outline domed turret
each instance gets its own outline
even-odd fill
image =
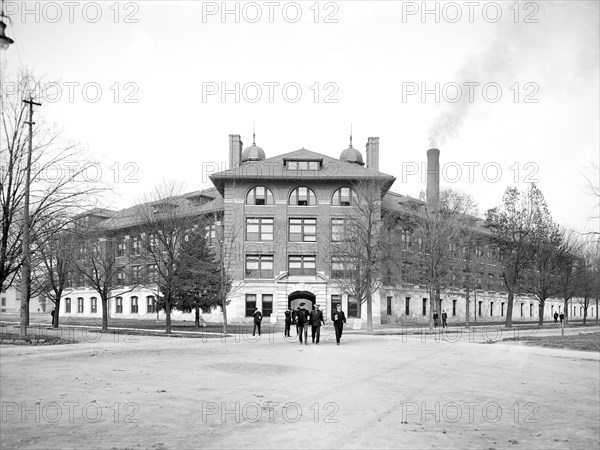
[[[255,135],[253,132],[253,141],[252,145],[243,150],[242,155],[242,163],[250,161],[259,161],[265,159],[265,154],[264,150],[256,145],[255,140]]]
[[[342,161],[356,164],[360,165],[364,165],[362,154],[359,150],[353,148],[352,143],[352,136],[350,136],[350,143],[349,148],[345,149],[341,154],[339,159]]]

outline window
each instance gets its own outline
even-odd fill
[[[158,282],[158,269],[156,264],[148,264],[147,266],[148,280],[150,283],[154,283]]]
[[[274,199],[271,190],[264,186],[257,186],[249,191],[246,197],[246,205],[274,205]]]
[[[427,315],[427,298],[423,298],[422,301],[422,315],[425,316]]]
[[[316,196],[313,190],[307,187],[298,187],[291,192],[289,199],[289,206],[316,206],[317,202]]]
[[[273,236],[274,218],[246,218],[246,241],[273,241]]]
[[[116,313],[122,313],[123,311],[123,301],[122,297],[116,297]]]
[[[83,313],[84,305],[84,299],[80,297],[78,298],[77,299],[77,313]]]
[[[71,313],[71,300],[70,298],[66,298],[65,301],[65,313]]]
[[[409,297],[405,297],[405,314],[406,316],[410,316],[410,302],[411,298]]]
[[[245,305],[245,316],[248,317],[252,317],[255,311],[256,307],[256,295],[254,294],[246,294]]]
[[[146,297],[147,303],[147,313],[153,313],[157,312],[156,301],[156,300],[154,296],[148,296]]]
[[[530,317],[533,317],[533,304],[530,303],[529,307],[529,311]]]
[[[392,315],[392,298],[394,297],[388,296],[387,299],[387,315]]]
[[[523,317],[524,315],[524,303],[521,303],[520,306],[520,316]]]
[[[316,218],[289,218],[289,242],[316,242]]]
[[[219,242],[222,235],[223,235],[222,228],[222,221],[218,220],[210,224],[205,227],[205,237],[208,242],[208,246],[212,246]]]
[[[340,306],[342,302],[342,296],[337,294],[332,294],[331,297],[331,311],[335,311],[337,307],[338,303]]]
[[[125,283],[125,273],[123,268],[121,267],[116,270],[116,275],[117,285],[120,286],[124,285]]]
[[[134,255],[139,255],[140,253],[140,237],[139,235],[135,235],[131,237],[130,244],[131,254]]]
[[[1,299],[1,306],[6,306],[6,299],[7,298],[3,297]]]
[[[293,256],[289,256],[288,265],[288,271],[289,275],[316,275],[316,255],[295,255]]]
[[[140,267],[139,265],[135,265],[131,267],[132,273],[132,283],[135,284],[140,284],[142,280],[141,279],[141,274]]]
[[[349,295],[348,298],[348,318],[356,318],[358,317],[358,313],[359,303],[354,296]]]
[[[266,317],[271,315],[273,311],[273,295],[271,294],[263,294],[262,297],[262,315]]]
[[[338,279],[346,279],[355,277],[357,270],[357,262],[356,258],[351,257],[347,256],[332,256],[331,260],[332,262],[331,277]]]
[[[490,302],[490,317],[494,316],[493,315],[493,310],[494,302]]]
[[[350,206],[356,202],[357,198],[356,194],[351,188],[347,187],[343,187],[336,190],[333,195],[331,203],[332,206]]]
[[[478,304],[478,316],[481,317],[482,315],[482,301],[479,301]]]
[[[125,241],[123,237],[119,237],[118,239],[117,237],[116,251],[116,255],[117,257],[124,256],[125,254]]]
[[[551,305],[551,315],[553,315],[554,311],[554,305]]]
[[[138,303],[138,297],[136,296],[132,296],[131,299],[131,313],[138,313],[139,308]]]
[[[273,255],[246,255],[246,278],[273,278],[273,262],[274,258]]]
[[[490,273],[488,273],[488,290],[494,290],[495,286],[495,278],[494,274]]]
[[[501,317],[504,317],[504,308],[505,304],[503,301],[501,304]]]
[[[455,317],[456,317],[456,311],[457,301],[455,298],[452,302],[452,316]]]
[[[153,233],[149,233],[147,237],[147,245],[150,252],[153,252],[159,249],[159,241],[157,235]]]
[[[91,297],[90,301],[91,303],[91,313],[97,313],[97,298],[95,297]]]
[[[342,218],[331,219],[331,238],[332,242],[338,242],[343,241],[346,237],[347,232],[346,227],[346,220]]]
[[[320,170],[321,165],[320,161],[286,161],[287,170]]]

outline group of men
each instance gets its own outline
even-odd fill
[[[311,336],[313,344],[319,344],[321,326],[325,326],[325,321],[323,313],[318,304],[314,304],[314,308],[310,311],[306,309],[306,303],[302,301],[294,311],[288,308],[285,312],[284,333],[284,337],[291,337],[290,331],[292,323],[296,325],[296,330],[300,344],[308,345],[308,328],[311,327]],[[340,345],[341,338],[343,330],[343,325],[346,324],[346,317],[339,303],[331,318],[335,331],[337,345]],[[260,337],[261,332],[261,324],[263,317],[261,312],[256,308],[254,314],[254,324],[253,337],[257,330]]]
[[[445,310],[443,310],[442,315],[442,327],[445,328],[447,327],[447,314]],[[437,328],[439,324],[439,316],[436,310],[433,314],[434,324],[435,327]]]

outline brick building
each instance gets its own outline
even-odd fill
[[[282,323],[285,309],[304,301],[309,306],[319,303],[327,316],[339,302],[349,318],[356,318],[359,305],[351,296],[343,293],[334,275],[336,262],[330,250],[336,234],[356,198],[355,185],[364,181],[377,181],[381,187],[381,211],[404,211],[411,198],[389,191],[396,178],[379,171],[379,138],[369,138],[365,148],[366,164],[360,151],[350,146],[337,158],[302,149],[269,158],[255,142],[244,150],[240,135],[229,135],[229,169],[212,175],[213,188],[184,195],[176,200],[192,206],[197,214],[210,214],[217,219],[209,234],[214,239],[219,233],[229,244],[229,272],[234,282],[227,313],[230,322],[247,321],[256,307],[260,308],[267,321]],[[156,309],[156,270],[143,256],[143,248],[148,237],[135,206],[121,211],[93,210],[84,218],[104,230],[108,245],[113,245],[120,268],[117,278],[125,293],[110,300],[109,310],[110,317],[149,318],[163,316]],[[505,321],[507,295],[503,293],[497,256],[491,247],[483,245],[476,251],[477,287],[471,294],[470,320]],[[373,297],[373,320],[375,324],[403,321],[422,322],[429,318],[428,292],[423,287],[404,280],[396,286],[382,286]],[[98,295],[80,281],[74,280],[61,305],[61,315],[101,316]],[[450,321],[465,321],[465,296],[458,290],[441,293],[441,308],[447,311]],[[538,316],[537,301],[527,297],[517,297],[514,303],[513,320],[536,320]],[[439,192],[438,151],[429,150],[428,197]],[[550,318],[555,311],[562,311],[562,300],[548,300],[544,315]],[[222,312],[218,309],[203,312],[204,321],[222,321]],[[193,320],[193,314],[174,310],[173,319]],[[583,315],[582,309],[573,301],[570,317],[577,318]],[[362,317],[366,316],[366,305],[362,304]],[[589,317],[596,317],[592,306]]]

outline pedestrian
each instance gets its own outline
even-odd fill
[[[285,323],[284,321],[285,326],[284,333],[284,337],[290,337],[290,331],[292,320],[292,312],[289,307],[288,308],[285,312]]]
[[[55,309],[52,309],[50,313],[51,317],[51,321],[52,325],[54,325],[55,319]]]
[[[296,330],[297,336],[299,335],[300,331],[299,332],[298,319],[297,320],[298,316],[299,307],[298,305],[294,311],[292,311],[292,323],[296,326]]]
[[[258,334],[260,337],[261,333],[261,323],[263,318],[262,314],[257,307],[256,309],[255,307],[255,311],[253,315],[254,319],[254,327],[252,335],[255,336],[256,331],[258,330]]]
[[[553,316],[554,318],[554,323],[557,323],[558,322],[558,318],[559,316],[558,312],[555,312]]]
[[[442,327],[445,328],[447,327],[447,314],[444,309],[442,313]]]
[[[310,314],[311,318],[311,331],[312,343],[318,345],[320,340],[320,332],[321,324],[325,325],[323,313],[320,309],[320,305],[316,304],[314,310],[312,310]]]
[[[560,323],[562,324],[565,317],[564,313],[561,313],[559,317],[560,317]]]
[[[308,346],[308,329],[310,317],[309,318],[309,313],[305,308],[305,304],[303,301],[299,306],[297,314],[297,327],[300,344],[303,344],[303,336],[304,334],[304,344]]]
[[[341,304],[338,304],[336,308],[332,315],[332,320],[334,325],[337,345],[340,345],[340,342],[343,330],[343,326],[346,322],[346,318],[344,312],[342,311]]]
[[[434,324],[435,328],[439,327],[438,326],[438,323],[439,317],[437,312],[436,310],[433,314]]]

